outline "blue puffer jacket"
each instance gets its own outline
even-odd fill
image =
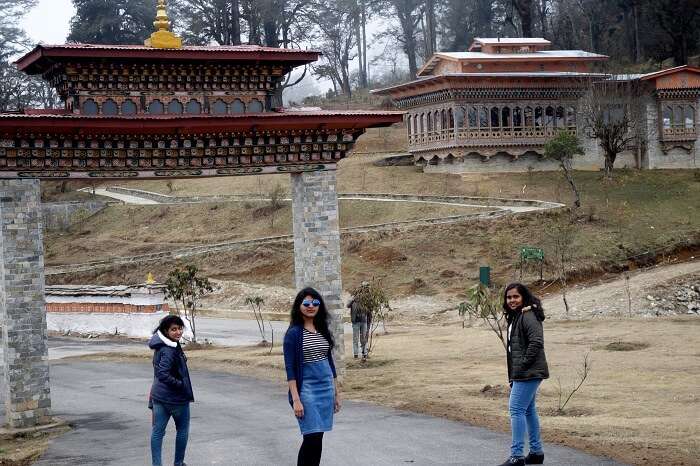
[[[149,407],[151,407],[151,401],[173,404],[185,404],[194,401],[193,391],[186,362],[186,357],[179,344],[162,335],[158,330],[149,341],[149,347],[154,350],[153,364],[154,372],[154,379],[150,394]]]

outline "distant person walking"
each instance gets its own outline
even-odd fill
[[[368,343],[369,331],[371,324],[371,310],[365,308],[355,296],[350,301],[347,306],[350,310],[353,338],[353,357],[358,358],[360,354],[366,360],[368,353]],[[364,282],[362,286],[367,286]]]
[[[291,322],[284,339],[283,350],[289,389],[289,402],[297,418],[303,439],[298,455],[297,466],[319,466],[321,457],[323,434],[332,430],[334,414],[340,410],[341,405],[332,353],[334,341],[329,329],[329,316],[324,302],[320,294],[312,288],[305,288],[297,294],[291,309]]]
[[[508,325],[507,336],[507,359],[508,375],[511,386],[509,409],[511,419],[512,439],[510,458],[499,466],[506,466],[532,464],[544,464],[544,453],[541,441],[539,419],[536,408],[536,394],[542,380],[549,377],[548,368],[544,350],[543,323],[545,317],[540,300],[531,294],[527,287],[517,282],[507,286],[504,294],[503,307]],[[524,455],[524,444],[527,430],[529,441],[529,452],[526,458]]]
[[[162,466],[162,446],[167,424],[172,416],[176,429],[175,456],[174,466],[186,466],[184,459],[188,441],[190,420],[190,409],[189,404],[194,401],[193,392],[186,361],[188,361],[179,343],[184,330],[184,323],[180,317],[170,315],[163,318],[149,342],[149,347],[154,350],[153,362],[154,378],[149,398],[149,406],[152,410],[152,425],[151,444],[152,466]]]

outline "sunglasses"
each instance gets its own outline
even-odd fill
[[[314,300],[304,300],[302,301],[302,305],[306,307],[318,307],[320,304],[320,300],[316,299],[312,299]]]

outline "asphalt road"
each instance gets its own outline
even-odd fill
[[[53,361],[51,370],[54,413],[73,424],[74,430],[52,441],[47,452],[36,464],[42,466],[112,465],[129,466],[149,464],[150,413],[147,408],[146,395],[153,372],[148,364],[133,364],[73,361]],[[192,377],[197,401],[192,407],[191,433],[187,459],[188,465],[294,465],[301,438],[282,385],[228,374],[194,371]],[[441,419],[388,409],[365,403],[345,401],[341,413],[337,416],[334,431],[326,435],[323,465],[436,465],[440,464],[479,465],[497,465],[507,456],[509,439],[507,435]],[[547,464],[570,465],[611,465],[616,463],[563,447],[546,445]],[[172,464],[174,429],[171,423],[166,438],[164,464]]]

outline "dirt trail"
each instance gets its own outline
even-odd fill
[[[601,283],[580,285],[568,290],[567,295],[571,310],[568,317],[572,318],[600,317],[622,315],[626,315],[628,311],[626,283],[624,276],[620,276],[612,280]],[[650,290],[660,284],[679,277],[700,272],[700,260],[669,265],[658,265],[649,269],[629,273],[629,287],[633,312],[646,304],[646,297]],[[565,309],[560,292],[552,294],[544,296],[543,305],[549,315],[556,318],[565,317]]]

